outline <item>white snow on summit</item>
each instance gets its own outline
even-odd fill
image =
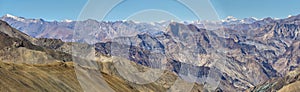
[[[8,14],[4,15],[7,17],[14,18],[18,18],[18,17]]]
[[[19,17],[8,14],[7,14],[3,17],[6,17],[14,19],[18,21],[20,21],[24,22],[26,20],[23,18],[19,18]]]
[[[64,20],[63,21],[63,22],[67,22],[68,23],[73,22],[73,20],[66,19]]]
[[[238,19],[232,16],[228,16],[225,20],[222,20],[222,22],[228,22],[237,21]]]
[[[235,24],[241,24],[239,23],[247,24],[254,23],[252,22],[258,21],[258,19],[254,17],[251,17],[242,19],[238,19],[232,16],[229,16],[225,19],[220,21],[224,23]]]

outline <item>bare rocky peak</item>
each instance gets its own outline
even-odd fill
[[[11,27],[8,23],[5,22],[0,20],[0,28],[1,32],[6,34],[10,36],[11,37],[13,37],[21,39],[25,39],[30,41],[34,41],[34,38],[31,37],[26,34],[21,32],[16,29]]]
[[[168,69],[173,71],[179,75],[184,79],[188,74],[199,77],[198,84],[209,82],[204,79],[208,76],[217,80],[217,87],[225,91],[242,91],[260,84],[266,81],[274,78],[286,76],[287,73],[296,69],[299,67],[299,59],[300,55],[296,54],[299,52],[299,31],[298,16],[288,18],[279,20],[271,18],[267,18],[250,23],[222,24],[222,27],[216,27],[217,24],[211,24],[211,29],[205,29],[197,24],[185,24],[173,22],[165,26],[161,26],[144,23],[137,23],[128,21],[106,22],[100,22],[93,20],[67,22],[47,22],[37,27],[33,27],[27,24],[24,26],[22,22],[10,19],[9,23],[19,29],[36,28],[41,28],[31,30],[31,33],[38,32],[30,35],[40,35],[34,37],[58,38],[63,40],[57,40],[37,39],[36,44],[48,48],[70,53],[71,44],[62,42],[75,38],[75,41],[80,41],[90,43],[90,45],[86,44],[82,47],[87,48],[91,47],[96,49],[96,55],[117,56],[127,59],[141,65],[154,68],[161,68],[154,64],[164,63],[168,65]],[[6,28],[3,32],[6,32],[10,37],[32,39],[37,38],[29,38],[25,35],[18,34]],[[163,57],[160,56],[165,56],[166,60],[162,62],[150,62],[150,60],[157,61]],[[180,69],[183,66],[189,67],[184,69]],[[76,31],[74,36],[74,30]],[[154,33],[148,31],[154,31]],[[216,75],[211,74],[216,73]]]
[[[65,50],[72,48],[72,45],[77,45],[81,47],[91,46],[87,44],[71,43],[65,43],[60,40],[55,39],[37,38],[30,38],[24,39],[26,35],[10,27],[6,22],[0,21],[0,36],[1,40],[0,51],[0,72],[2,73],[0,79],[2,87],[0,89],[3,91],[13,91],[17,90],[32,91],[75,91],[90,90],[90,85],[87,89],[85,86],[81,86],[76,76],[74,68],[78,63],[72,64],[73,59],[69,51]],[[179,78],[179,76],[172,72],[167,70],[164,73],[161,78],[154,82],[149,84],[142,85],[130,82],[126,80],[118,73],[111,60],[111,57],[100,55],[99,58],[101,57],[101,61],[92,61],[102,66],[101,69],[94,70],[84,66],[76,66],[81,67],[82,71],[96,71],[102,74],[102,77],[97,75],[97,77],[100,77],[109,83],[109,87],[118,92],[125,91],[163,91],[172,90],[178,90],[170,87],[174,84],[176,80],[179,80],[175,83],[186,83],[185,80]],[[132,38],[136,40],[140,39],[149,42],[154,42],[151,45],[155,44],[154,38],[153,38],[148,35],[140,35],[136,38]],[[139,65],[128,60],[119,58],[124,62],[130,63],[142,70],[147,70],[149,67]],[[191,89],[194,92],[198,92],[203,90],[203,85],[195,84]],[[107,89],[109,88],[102,89],[98,86],[95,90],[99,91]],[[28,39],[35,39],[35,44]],[[86,81],[91,81],[90,78],[86,78],[85,77]],[[84,59],[85,63],[88,61]],[[144,76],[147,77],[152,77],[150,76]],[[34,82],[34,85],[31,83]]]

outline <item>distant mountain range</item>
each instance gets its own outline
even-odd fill
[[[74,31],[79,32],[83,30],[90,35],[92,35],[99,40],[107,39],[109,35],[112,36],[119,36],[120,34],[125,35],[135,35],[144,32],[149,32],[154,33],[158,31],[162,31],[163,27],[167,25],[169,23],[155,23],[151,24],[145,23],[136,23],[132,21],[128,21],[106,22],[99,22],[95,20],[77,21],[56,21],[48,22],[50,21],[45,21],[42,19],[26,19],[22,17],[18,17],[11,15],[7,14],[1,18],[1,20],[5,21],[11,25],[15,28],[33,37],[40,38],[54,38],[61,39],[64,41],[72,41],[73,39]],[[86,28],[90,28],[91,29],[86,29]],[[82,39],[78,39],[76,40],[80,40]]]
[[[190,80],[189,77],[196,76],[198,84],[215,85],[217,90],[230,91],[245,91],[250,89],[259,90],[261,89],[255,89],[257,85],[264,85],[270,79],[285,77],[291,72],[295,71],[299,68],[300,60],[300,54],[298,53],[300,49],[300,15],[282,19],[265,18],[260,20],[253,18],[246,18],[241,20],[231,17],[221,21],[197,21],[190,23],[164,22],[160,23],[139,23],[131,21],[101,22],[93,20],[75,21],[48,22],[41,19],[28,19],[6,15],[0,19],[5,21],[13,27],[33,37],[41,39],[42,40],[33,40],[28,36],[13,35],[13,36],[28,40],[37,45],[46,47],[66,53],[71,52],[65,47],[71,47],[65,44],[57,44],[64,42],[57,40],[50,43],[43,41],[42,38],[50,38],[61,39],[67,42],[72,41],[82,43],[88,43],[94,47],[97,55],[122,57],[141,65],[152,68],[162,68],[156,64],[165,63],[168,70],[175,72],[181,78],[185,80]],[[212,78],[215,82],[209,79]]]
[[[142,23],[131,21],[127,21],[105,22],[100,22],[95,20],[77,21],[68,20],[58,21],[46,21],[42,19],[28,19],[7,14],[2,17],[1,16],[1,20],[5,21],[15,28],[33,37],[42,38],[54,38],[61,39],[64,41],[72,41],[73,39],[74,31],[78,32],[82,30],[88,31],[84,28],[100,27],[99,28],[87,29],[91,32],[87,32],[92,35],[99,40],[108,39],[107,35],[114,36],[120,36],[120,34],[122,34],[126,36],[129,35],[135,35],[144,32],[148,32],[154,34],[158,32],[165,31],[165,29],[171,21],[167,21],[148,23]],[[231,16],[232,17],[229,17],[224,20],[215,22],[209,21],[201,21],[183,22],[181,23],[188,24],[192,24],[196,25],[201,28],[210,29],[216,29],[220,28],[219,24],[225,25],[227,26],[237,24],[250,24],[259,20],[252,18],[246,18],[242,20],[239,20]],[[107,34],[110,33],[112,34]],[[81,39],[76,39],[79,40]]]
[[[12,27],[5,22],[0,20],[0,87],[1,91],[15,92],[22,91],[45,91],[62,92],[69,91],[76,92],[91,91],[112,92],[108,90],[111,89],[118,92],[135,92],[148,91],[153,92],[155,91],[164,92],[171,89],[170,88],[175,81],[179,78],[176,74],[170,71],[165,71],[161,77],[155,82],[144,85],[142,85],[130,82],[125,79],[119,74],[114,65],[115,62],[111,61],[112,57],[102,55],[94,56],[100,58],[101,56],[101,60],[93,61],[93,62],[102,66],[98,69],[92,69],[88,66],[84,66],[75,62],[73,58],[81,58],[71,55],[76,55],[71,52],[73,45],[83,48],[89,47],[88,44],[71,43],[63,42],[57,39],[33,38],[23,33]],[[79,76],[84,78],[83,79],[91,84],[93,80],[88,76],[94,76],[102,79],[106,82],[108,86],[103,86],[104,84],[101,86],[94,84],[87,87],[81,83],[81,86],[79,82],[84,80],[77,79]],[[191,91],[196,92],[203,90],[203,85],[198,84],[194,83],[195,84],[191,90]],[[149,69],[149,67],[142,66],[132,62],[128,60],[122,60],[122,62],[130,63],[135,66],[145,70]],[[84,74],[89,71],[96,71],[99,73],[94,73],[94,75],[86,75]],[[185,80],[179,79],[181,84]],[[82,60],[87,62],[89,61],[82,58]],[[177,91],[175,89],[171,91]],[[92,85],[93,87],[91,90]]]
[[[55,38],[70,42],[75,38],[80,36],[73,37],[76,32],[82,32],[82,30],[89,35],[93,36],[97,42],[112,38],[121,36],[121,34],[124,36],[140,34],[140,33],[147,32],[151,34],[155,34],[160,32],[164,32],[169,23],[173,21],[167,21],[147,23],[143,23],[132,21],[126,21],[106,22],[102,22],[94,20],[76,21],[71,20],[53,21],[46,21],[42,19],[27,19],[23,17],[19,17],[8,14],[3,16],[0,20],[5,21],[15,28],[33,37],[40,38]],[[206,20],[200,21],[182,22],[180,23],[187,24],[191,24],[195,25],[199,28],[202,28],[210,30],[216,30],[222,28],[228,28],[236,30],[247,30],[257,28],[267,24],[271,22],[277,21],[283,21],[279,19],[266,18],[264,19],[257,19],[253,17],[249,18],[239,19],[232,17],[234,16],[230,16],[225,19],[218,21],[204,21]],[[286,20],[291,19],[298,16],[294,16],[286,19]],[[83,39],[78,38],[77,41],[83,41]],[[86,41],[89,43],[93,43],[94,41]],[[91,29],[84,29],[86,28],[93,28]]]

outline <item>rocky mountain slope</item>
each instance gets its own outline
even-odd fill
[[[57,62],[46,64],[20,64],[0,62],[0,78],[1,84],[0,82],[1,88],[0,86],[1,91],[17,92],[21,90],[24,91],[34,91],[38,92],[51,91],[62,92],[66,91],[79,92],[83,92],[83,90],[77,79],[73,62],[62,63],[64,62]],[[164,92],[168,90],[173,83],[178,77],[174,73],[167,71],[164,73],[163,77],[158,80],[157,82],[144,85],[137,84],[129,82],[124,79],[120,76],[116,75],[117,73],[112,67],[112,63],[98,63],[106,67],[101,70],[102,78],[108,83],[110,88],[105,88],[108,89],[112,88],[114,91],[119,92],[127,91],[134,92],[150,91],[151,92]],[[193,92],[197,92],[203,90],[203,86],[196,84],[193,89]],[[105,89],[93,89],[98,91],[105,92]]]
[[[0,60],[3,62],[25,63],[30,64],[44,64],[61,61],[71,61],[71,55],[64,52],[58,51],[57,51],[43,47],[36,45],[36,43],[38,40],[39,39],[32,38],[29,36],[11,27],[5,22],[1,21],[0,24],[1,46],[0,55],[1,53]]]
[[[285,77],[281,78],[274,78],[265,82],[262,84],[256,86],[250,89],[249,90],[249,91],[256,92],[272,92],[276,91],[281,92],[296,92],[300,90],[300,83],[299,85],[300,79],[300,73],[299,68],[295,70],[288,73]]]
[[[165,33],[160,34],[153,36],[146,34],[141,34],[131,37],[123,37],[112,39],[110,43],[100,43],[95,45],[97,51],[107,55],[117,56],[130,59],[130,60],[142,65],[155,68],[158,63],[152,62],[162,58],[167,58],[164,60],[159,60],[158,65],[165,63],[169,70],[174,71],[184,79],[188,76],[195,76],[198,83],[202,84],[207,83],[215,86],[225,91],[235,91],[247,89],[263,82],[271,78],[280,76],[269,64],[265,64],[264,60],[264,56],[259,55],[259,52],[255,46],[242,43],[231,38],[223,38],[218,36],[215,32],[218,32],[204,29],[200,29],[193,25],[186,25],[178,23],[171,23]],[[216,81],[207,80],[211,78]],[[130,53],[124,56],[124,53]]]
[[[174,84],[175,81],[184,82],[184,80],[180,79],[176,74],[170,71],[164,71],[163,76],[159,79],[153,83],[145,84],[143,85],[130,82],[125,79],[118,73],[111,60],[111,57],[100,55],[101,59],[97,61],[92,61],[103,67],[99,69],[92,69],[88,67],[82,66],[78,66],[78,64],[71,62],[73,61],[72,57],[70,44],[76,44],[82,47],[88,46],[87,44],[71,43],[65,43],[60,40],[52,39],[36,38],[32,38],[21,32],[11,27],[5,21],[0,21],[0,36],[1,40],[0,51],[1,55],[0,64],[0,90],[5,91],[16,92],[21,90],[24,91],[54,91],[58,92],[71,91],[80,92],[85,90],[87,91],[85,87],[81,85],[76,75],[75,67],[80,67],[79,71],[95,71],[102,75],[96,76],[103,79],[110,85],[107,88],[101,89],[101,87],[97,88],[93,88],[94,91],[99,91],[103,92],[108,91],[105,89],[112,89],[117,92],[121,92],[125,91],[132,92],[139,92],[143,91],[156,92],[163,92],[169,90],[177,90],[170,87]],[[127,62],[138,67],[143,70],[147,70],[149,67],[142,66],[134,63],[128,60],[119,59],[123,62]],[[198,92],[203,90],[203,85],[196,84],[192,87],[192,91]],[[84,79],[89,80],[89,77]],[[88,89],[92,89],[89,86]]]
[[[1,66],[0,73],[0,86],[1,84],[0,90],[3,92],[10,92],[27,91],[25,92],[32,91],[40,92],[49,91],[82,91],[81,87],[78,82],[72,65],[69,63],[61,63],[57,62],[49,64],[33,64],[35,65],[29,64],[20,64],[10,63],[0,62],[0,68]]]
[[[127,58],[137,63],[147,66],[153,66],[149,60],[152,55],[148,53],[159,51],[158,52],[163,53],[162,56],[167,58],[167,60],[162,62],[172,63],[167,67],[169,67],[180,75],[182,71],[179,71],[181,63],[186,64],[190,64],[189,68],[196,65],[196,67],[191,68],[199,71],[190,72],[183,69],[183,73],[189,72],[198,77],[197,82],[201,84],[202,83],[209,82],[204,78],[213,78],[220,82],[219,88],[223,89],[224,91],[241,90],[245,90],[254,86],[262,83],[270,79],[285,76],[290,71],[292,71],[298,67],[298,52],[299,31],[298,16],[294,16],[286,19],[276,20],[268,18],[248,24],[239,24],[229,25],[217,30],[209,30],[200,28],[192,24],[188,25],[179,23],[171,23],[163,33],[160,33],[153,36],[146,33],[135,35],[137,36],[128,36],[111,39],[112,44],[116,43],[126,45],[122,46],[115,45],[111,46],[111,42],[98,45],[96,43],[96,48],[101,52],[109,55]],[[123,48],[127,48],[130,50],[120,50],[121,46]],[[122,53],[129,53],[128,56],[123,56]],[[206,70],[202,68],[208,68]],[[212,75],[215,77],[210,77]]]
[[[240,20],[232,19],[222,22],[213,22],[186,24],[172,22],[168,25],[157,25],[145,23],[137,23],[130,21],[104,22],[100,22],[93,20],[66,22],[46,22],[42,20],[28,19],[17,17],[17,18],[6,16],[2,17],[2,20],[8,21],[11,25],[35,37],[58,38],[64,40],[50,40],[41,38],[37,39],[25,38],[35,46],[39,46],[67,54],[73,54],[70,48],[73,46],[78,47],[75,52],[82,52],[83,56],[88,56],[92,53],[85,53],[84,48],[92,48],[95,52],[95,56],[106,56],[110,57],[114,56],[130,60],[137,64],[156,69],[164,69],[175,72],[179,77],[187,81],[194,81],[199,84],[204,85],[204,89],[211,87],[214,89],[220,89],[224,91],[244,91],[266,82],[271,79],[284,77],[290,72],[296,70],[299,66],[299,47],[300,15],[278,20],[279,19],[266,18],[261,20],[249,19]],[[70,39],[79,43],[65,43],[62,41],[70,41]],[[43,28],[41,29],[28,29],[30,28]],[[46,36],[43,34],[48,34],[53,36]],[[54,60],[62,60],[60,57]],[[33,25],[38,25],[38,27],[33,27]],[[65,34],[61,32],[71,32]],[[82,43],[91,43],[89,45]],[[71,34],[74,30],[75,34]]]

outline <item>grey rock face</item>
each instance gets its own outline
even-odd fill
[[[165,68],[174,71],[184,79],[189,80],[185,75],[189,75],[196,76],[198,83],[209,84],[209,78],[213,78],[217,80],[216,85],[219,89],[226,91],[243,91],[249,88],[262,83],[268,79],[285,76],[290,71],[292,71],[299,67],[299,56],[300,40],[299,36],[300,26],[300,20],[299,15],[285,19],[276,20],[271,18],[267,18],[260,20],[248,19],[244,19],[247,23],[236,22],[218,23],[210,23],[205,30],[204,24],[199,24],[195,23],[189,24],[184,24],[172,22],[168,25],[154,25],[146,23],[135,23],[130,21],[104,22],[100,22],[93,20],[66,22],[48,22],[41,20],[28,20],[23,18],[22,21],[11,18],[1,17],[14,27],[34,37],[40,37],[61,39],[64,41],[72,41],[89,43],[94,46],[96,55],[116,56],[123,57],[142,65],[154,68]],[[62,44],[62,41],[58,40],[46,41],[45,45],[42,38],[35,43],[49,48],[61,50],[65,52],[71,52],[67,49],[70,45],[66,43]]]

